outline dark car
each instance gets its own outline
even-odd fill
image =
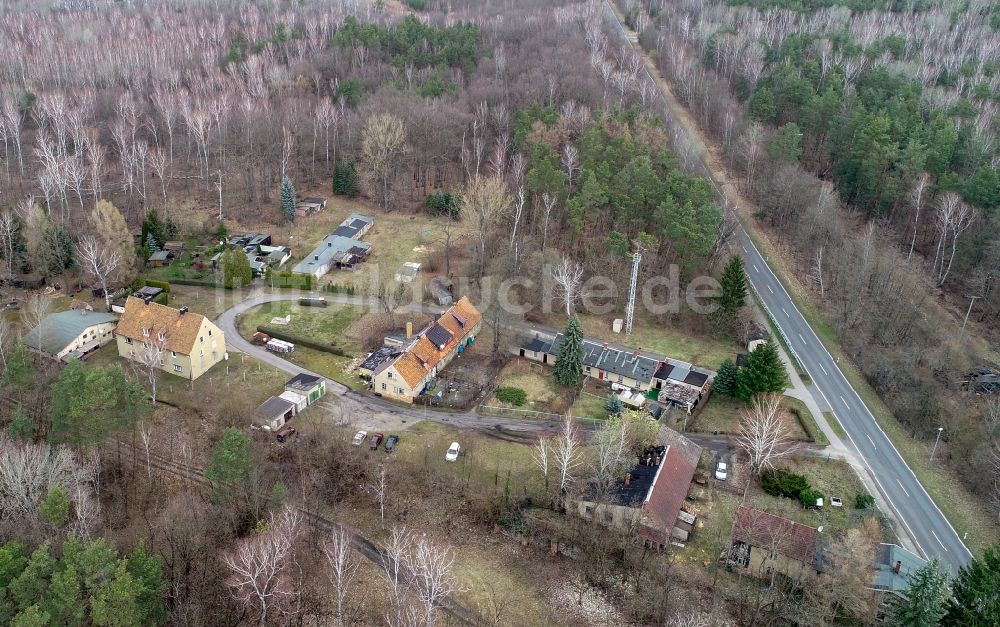
[[[393,451],[399,440],[399,436],[394,434],[388,437],[385,443],[384,448],[387,453],[391,453]]]
[[[384,434],[380,433],[375,433],[372,437],[370,441],[370,450],[377,450],[379,446],[384,438]]]
[[[286,425],[276,432],[276,438],[279,443],[283,443],[289,439],[296,434],[296,430],[292,427]]]

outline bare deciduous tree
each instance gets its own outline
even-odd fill
[[[568,317],[573,315],[573,309],[576,303],[583,295],[580,290],[583,284],[583,278],[584,270],[582,265],[564,256],[559,264],[550,269],[551,276],[555,283],[558,297],[563,303],[565,312]]]
[[[151,337],[134,351],[134,361],[141,369],[142,375],[150,384],[151,402],[155,407],[157,397],[157,385],[161,368],[164,363],[164,358],[166,351],[167,337],[164,331],[154,331],[157,337]]]
[[[415,544],[409,563],[417,588],[417,595],[423,607],[424,627],[433,627],[435,612],[448,596],[460,590],[454,571],[454,555],[450,548],[439,545],[427,537],[421,537]]]
[[[0,213],[0,244],[4,259],[4,278],[10,278],[13,274],[16,239],[18,227],[18,223],[16,215],[12,211],[6,210]]]
[[[339,625],[345,625],[345,615],[344,606],[349,589],[357,573],[360,563],[353,555],[352,543],[353,539],[352,534],[342,525],[337,527],[323,543],[323,551],[329,568],[328,575],[335,589],[337,605],[337,620]]]
[[[496,177],[482,177],[478,176],[470,182],[462,196],[461,211],[463,219],[473,223],[477,227],[479,243],[478,275],[481,279],[485,272],[486,243],[491,228],[507,215],[513,204],[511,196],[503,179]]]
[[[559,493],[564,495],[575,479],[574,474],[576,469],[582,462],[582,445],[578,430],[571,417],[567,416],[563,421],[552,452],[554,456],[554,463],[559,473]]]
[[[546,493],[548,493],[549,483],[550,445],[547,437],[541,436],[532,451],[533,457],[543,476],[544,484]]]
[[[41,324],[48,314],[52,304],[49,298],[41,294],[31,294],[21,312],[22,319],[30,328],[38,330],[36,338],[36,345],[32,347],[41,352],[44,342],[44,329]]]
[[[737,446],[749,456],[751,467],[756,474],[772,466],[775,460],[790,454],[795,450],[795,443],[791,440],[788,427],[782,422],[779,412],[781,397],[777,394],[758,394],[753,397],[749,407],[743,410],[736,437]]]
[[[408,553],[413,542],[413,538],[403,527],[393,527],[390,537],[380,555],[380,564],[386,577],[389,589],[391,609],[391,614],[386,616],[386,622],[392,625],[402,625],[406,598],[406,589],[405,572]]]
[[[409,150],[406,140],[406,130],[404,122],[394,115],[386,113],[370,116],[361,130],[361,145],[365,179],[371,192],[383,210],[388,211],[393,197],[394,179],[402,158]]]
[[[222,560],[231,573],[226,582],[236,600],[249,608],[257,608],[259,627],[266,627],[270,609],[283,598],[291,594],[286,570],[289,565],[298,532],[299,516],[297,510],[287,507],[277,514],[271,514],[268,528],[258,534],[239,540],[236,547],[222,556]]]
[[[77,259],[85,275],[95,281],[102,291],[105,300],[106,310],[111,311],[111,296],[109,284],[111,277],[117,273],[121,261],[121,257],[117,249],[105,246],[98,242],[94,236],[86,235],[78,242],[76,248]]]
[[[151,459],[152,435],[153,437],[152,426],[148,422],[144,421],[139,426],[139,432],[145,455],[147,472],[147,477],[151,477]]]

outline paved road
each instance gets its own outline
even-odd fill
[[[741,228],[737,239],[745,261],[748,278],[786,338],[787,342],[814,383],[812,388],[818,392],[844,428],[850,441],[917,548],[927,557],[940,556],[942,563],[954,572],[970,560],[971,555],[959,536],[924,489],[846,378],[833,358],[793,303],[789,295],[745,232]]]
[[[428,420],[491,432],[501,432],[506,437],[514,437],[518,434],[537,433],[543,431],[554,431],[558,426],[549,421],[518,421],[507,418],[482,415],[472,411],[452,411],[409,406],[353,390],[338,382],[299,366],[244,339],[237,329],[239,316],[257,306],[270,302],[298,300],[299,295],[294,293],[271,293],[261,292],[223,312],[214,322],[225,332],[227,345],[290,374],[309,374],[325,379],[329,397],[336,398],[335,412],[349,422],[358,423],[357,416],[368,415],[376,411],[387,413],[394,417],[413,421]],[[366,305],[364,298],[339,295],[324,295],[327,300],[343,304]],[[421,311],[436,313],[441,309],[415,305],[400,307],[401,310],[417,309]]]
[[[742,250],[750,282],[758,293],[814,383],[813,387],[833,412],[848,435],[850,442],[917,549],[927,557],[939,556],[942,563],[953,572],[970,561],[972,556],[957,533],[906,464],[800,312],[744,230],[740,227],[736,240]],[[646,74],[662,101],[665,117],[674,118],[671,105],[650,72],[648,56],[632,42],[636,35],[628,31],[609,1],[604,2],[610,20],[615,23],[624,41],[646,60]],[[707,163],[708,147],[697,131],[677,123],[678,132],[684,132],[693,146],[699,147],[697,155],[720,199],[726,198]]]

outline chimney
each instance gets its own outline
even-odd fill
[[[631,481],[631,473],[629,472],[630,473],[626,473],[624,480],[624,485],[629,485]]]
[[[184,315],[188,312],[188,308],[185,306],[183,306],[179,308],[179,313],[182,317]]]
[[[603,350],[608,350],[609,346],[608,342],[604,342],[602,345]]]
[[[899,574],[901,567],[901,562],[897,560],[893,569],[894,574]]]
[[[407,340],[411,339],[413,330],[412,322],[407,322],[406,325],[406,338]]]

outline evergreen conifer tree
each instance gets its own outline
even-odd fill
[[[717,299],[721,311],[728,314],[733,314],[737,312],[745,305],[747,293],[747,281],[743,261],[739,255],[734,255],[727,264],[720,278],[720,288]]]
[[[286,176],[281,181],[279,194],[280,198],[280,204],[282,212],[287,221],[293,222],[296,216],[295,190],[291,180]]]
[[[624,409],[623,405],[619,397],[614,394],[610,394],[604,404],[603,408],[609,417],[615,417],[620,415]]]
[[[340,162],[335,166],[333,178],[333,193],[350,197],[358,196],[359,190],[357,171],[353,160],[346,160]]]
[[[733,361],[726,359],[720,366],[713,384],[713,390],[717,393],[730,398],[735,396],[738,371],[737,367]]]
[[[569,320],[564,330],[563,338],[559,348],[559,353],[554,364],[553,373],[556,380],[559,384],[566,386],[574,386],[578,384],[582,375],[582,329],[578,318],[575,314]]]
[[[769,341],[759,346],[748,355],[744,364],[738,371],[736,379],[736,396],[744,401],[749,401],[752,396],[759,393],[772,392],[783,392],[788,384],[788,380],[785,367],[773,343]]]
[[[936,556],[927,563],[911,573],[907,578],[909,586],[903,593],[903,600],[898,606],[895,613],[895,624],[910,627],[935,627],[946,613],[949,594],[947,573],[940,568],[939,560]]]

